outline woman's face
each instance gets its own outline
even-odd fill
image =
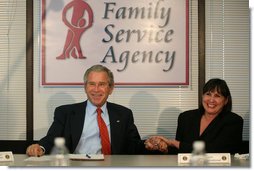
[[[227,98],[226,98],[221,94],[216,91],[218,90],[214,90],[214,91],[207,92],[203,94],[202,103],[203,106],[205,110],[205,114],[216,115],[217,115],[222,111],[223,107],[227,104],[228,100]]]

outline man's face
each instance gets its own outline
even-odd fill
[[[108,76],[106,72],[97,72],[93,71],[88,75],[87,82],[85,85],[85,91],[90,102],[95,105],[95,106],[100,107],[107,101],[108,96],[112,93],[113,89],[113,84],[110,88],[109,84],[109,80]]]

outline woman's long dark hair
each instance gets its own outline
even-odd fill
[[[223,107],[223,111],[231,111],[232,109],[232,99],[231,94],[226,82],[224,80],[217,78],[213,78],[208,81],[203,88],[203,94],[202,92],[203,96],[205,93],[215,91],[215,90],[226,98],[228,99],[228,100],[227,104]],[[201,101],[201,103],[199,109],[200,109],[203,114],[204,112],[204,108]]]

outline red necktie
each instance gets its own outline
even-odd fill
[[[96,110],[98,115],[97,116],[97,120],[100,132],[101,141],[102,147],[102,153],[106,155],[112,154],[111,153],[111,147],[109,139],[109,136],[106,124],[105,123],[101,116],[101,114],[102,110],[100,108],[96,108],[98,109]]]

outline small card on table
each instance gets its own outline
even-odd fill
[[[206,153],[206,156],[208,163],[213,163],[230,164],[231,162],[231,157],[230,153]],[[178,163],[185,164],[190,163],[191,153],[179,153],[178,156]]]
[[[6,162],[7,161],[14,161],[13,153],[10,151],[2,151],[4,152],[0,152],[0,163],[2,161]]]

